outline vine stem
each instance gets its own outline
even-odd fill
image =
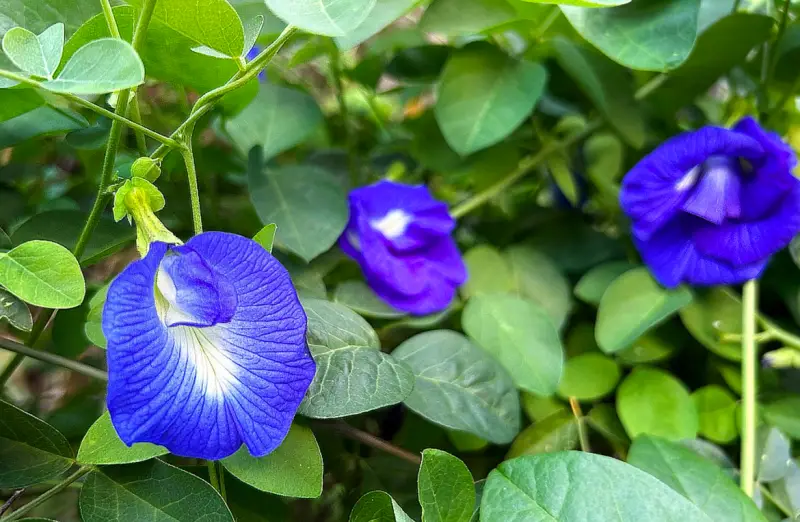
[[[88,473],[93,470],[93,466],[83,466],[58,484],[27,504],[23,506],[9,515],[1,519],[0,522],[10,522],[20,518],[37,507],[43,504],[68,487],[73,483]]]
[[[213,488],[221,495],[222,495],[218,473],[216,461],[210,460],[206,460],[209,476],[209,481]]]
[[[757,407],[756,403],[757,387],[758,350],[756,341],[757,283],[754,279],[744,284],[743,293],[742,368],[742,394],[743,416],[742,443],[740,466],[740,487],[748,496],[753,497],[756,483],[756,451]]]
[[[89,377],[101,380],[107,381],[108,377],[107,372],[88,365],[54,354],[35,349],[8,339],[0,338],[0,348],[44,362],[63,367]]]
[[[340,52],[334,45],[330,55],[330,67],[341,119],[348,165],[350,172],[350,177],[351,185],[355,187],[359,182],[359,175],[350,123],[349,113],[345,96],[345,91],[344,86]]]
[[[188,128],[184,139],[185,139],[181,153],[183,157],[187,172],[190,195],[194,233],[196,235],[203,233],[201,206],[200,205],[199,189],[195,161],[193,154],[192,138],[194,123]]]
[[[569,397],[569,402],[571,410],[576,420],[580,447],[582,452],[591,452],[585,418],[579,403],[578,400],[573,397]]]
[[[314,423],[314,425],[328,429],[347,438],[374,448],[397,457],[417,466],[421,465],[421,458],[415,454],[368,433],[353,427],[343,421],[325,422],[327,421],[319,421]]]

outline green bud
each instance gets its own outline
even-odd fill
[[[182,242],[168,230],[155,214],[165,206],[165,199],[159,190],[151,183],[144,178],[134,177],[124,183],[115,193],[113,212],[115,220],[119,221],[125,217],[136,222],[137,236],[137,248],[143,256],[148,252],[150,242],[156,241],[177,244]]]
[[[158,162],[149,157],[140,157],[134,161],[131,167],[131,171],[132,177],[142,178],[152,183],[156,181],[161,174],[161,170]]]
[[[786,347],[769,352],[763,355],[762,364],[766,367],[777,369],[800,368],[800,351],[794,348]]]

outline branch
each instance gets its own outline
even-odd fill
[[[5,338],[0,338],[0,348],[12,352],[44,362],[63,367],[89,377],[105,381],[109,380],[106,372],[91,366],[47,352],[35,349]]]
[[[313,424],[319,426],[339,434],[345,437],[369,446],[402,459],[416,466],[421,465],[421,459],[418,455],[401,448],[368,433],[353,427],[343,421],[335,421],[331,422],[319,421]]]

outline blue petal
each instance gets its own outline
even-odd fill
[[[167,245],[155,242],[143,260],[132,263],[111,285],[103,314],[103,329],[108,341],[108,360],[109,372],[108,407],[117,432],[125,443],[149,442],[165,446],[176,455],[218,460],[234,453],[244,442],[253,456],[264,456],[280,444],[314,375],[315,368],[305,341],[306,319],[286,270],[261,247],[251,240],[230,234],[211,232],[192,238],[181,252],[194,251],[210,269],[233,285],[238,302],[231,321],[204,328],[189,326],[166,327],[156,306],[154,286],[159,266],[167,251]]]
[[[682,205],[682,210],[718,225],[722,223],[728,217],[739,217],[741,213],[740,192],[740,179],[742,175],[737,159],[722,157],[711,157],[704,163],[700,177],[695,186],[689,191],[689,195]]]
[[[794,189],[785,196],[773,213],[760,220],[749,222],[744,222],[740,220],[728,221],[718,226],[699,226],[693,237],[698,250],[704,255],[736,266],[754,263],[765,259],[786,247],[800,231],[800,180],[795,180]]]
[[[165,320],[167,326],[185,325],[190,326],[211,326],[221,322],[229,322],[233,316],[237,305],[237,297],[233,284],[224,277],[217,273],[204,262],[199,254],[188,247],[176,247],[172,249],[175,255],[166,255],[161,264],[161,271],[157,277],[157,286],[161,292],[172,305],[167,312]]]
[[[749,264],[735,266],[702,254],[694,244],[692,238],[698,227],[706,222],[696,217],[686,215],[678,217],[662,228],[646,241],[634,238],[637,248],[657,280],[665,287],[672,288],[684,283],[701,286],[709,286],[725,284],[739,284],[759,276],[766,266],[769,259],[762,260]]]
[[[640,240],[646,240],[675,216],[686,200],[693,186],[692,179],[694,169],[713,156],[722,156],[743,158],[752,161],[758,160],[764,152],[762,145],[754,139],[741,133],[717,127],[705,127],[697,131],[682,134],[666,141],[638,163],[624,178],[620,198],[623,210],[631,217],[634,236]]]

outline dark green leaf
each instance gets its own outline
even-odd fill
[[[586,273],[579,281],[575,287],[574,292],[576,296],[584,302],[598,306],[600,303],[603,295],[610,285],[623,274],[637,266],[625,261],[612,261],[598,266]]]
[[[66,109],[58,109],[48,106],[40,106],[22,114],[13,117],[0,123],[0,149],[12,146],[29,139],[34,138],[61,134],[85,128],[90,124],[79,114]],[[11,100],[13,104],[16,100]]]
[[[414,384],[414,376],[407,365],[380,351],[380,343],[376,333],[366,321],[345,306],[317,299],[304,299],[302,301],[308,317],[308,343],[317,365],[317,373],[300,408],[301,414],[316,418],[337,418],[362,413],[401,402],[410,394]]]
[[[562,371],[564,355],[558,332],[550,319],[541,307],[533,303],[509,294],[484,294],[471,298],[464,309],[462,320],[464,330],[476,343],[499,361],[511,375],[517,387],[533,393],[546,396],[554,393],[558,386]]]
[[[392,353],[394,357],[410,366],[417,380],[412,393],[404,402],[409,408],[430,421],[448,428],[467,432],[498,444],[507,444],[517,435],[520,426],[519,397],[510,377],[495,360],[460,334],[445,329],[416,335],[402,344]]]
[[[0,319],[6,319],[11,326],[20,330],[31,331],[33,324],[31,313],[26,304],[18,298],[4,289],[0,288]]]
[[[776,427],[793,438],[800,440],[800,396],[795,395],[782,398],[764,405],[763,410],[764,417],[769,424]]]
[[[457,153],[464,155],[489,147],[510,135],[530,114],[542,93],[547,79],[547,72],[541,65],[511,58],[495,47],[481,42],[468,46],[454,53],[443,70],[435,111],[436,118],[447,141]]]
[[[683,323],[695,339],[719,356],[735,361],[741,360],[741,343],[735,342],[728,342],[721,340],[724,334],[740,334],[742,330],[742,305],[740,299],[728,289],[715,287],[696,295],[694,301],[679,311]]]
[[[671,440],[694,439],[699,429],[699,421],[697,411],[688,391],[679,380],[662,370],[644,367],[639,367],[622,382],[617,395],[617,411],[628,434],[633,438],[641,434],[655,435]]]
[[[543,453],[550,453],[575,449],[579,442],[577,421],[571,412],[564,411],[549,416],[529,426],[519,434],[512,444],[507,456],[510,459],[525,455],[533,455]]]
[[[564,452],[552,454],[520,457],[503,463],[489,475],[484,489],[481,507],[481,522],[505,522],[512,520],[579,522],[594,520],[605,522],[710,522],[706,515],[683,497],[656,479],[632,466],[608,457],[587,453]]]
[[[677,444],[653,436],[641,436],[634,441],[628,456],[628,462],[655,477],[688,499],[707,515],[709,519],[715,522],[766,522],[766,518],[762,515],[753,501],[744,494],[724,471],[713,463],[699,456],[689,449]]]
[[[50,425],[4,401],[0,401],[0,488],[8,489],[28,486],[58,476],[69,469],[73,463],[71,448],[63,435]]]
[[[602,9],[562,6],[561,10],[573,26],[581,35],[613,60],[633,69],[664,71],[676,68],[687,59],[696,39],[700,0],[650,0],[645,2],[640,1],[617,7]]]
[[[157,459],[121,466],[107,466],[96,470],[89,474],[81,490],[80,501],[80,510],[83,522],[141,522],[145,520],[159,520],[175,522],[233,522],[233,518],[224,501],[210,484],[191,474]]]
[[[334,300],[339,303],[349,307],[353,310],[366,317],[383,318],[396,318],[406,316],[404,312],[395,309],[385,302],[362,281],[346,281],[339,284],[334,293]]]
[[[596,330],[596,337],[600,348],[607,353],[614,353],[630,346],[644,333],[665,321],[692,301],[692,293],[684,286],[671,290],[664,289],[651,276],[646,268],[638,268],[626,272],[612,283],[603,295],[599,306]]]
[[[427,449],[423,453],[418,479],[419,501],[422,508],[422,518],[427,522],[469,522],[475,505],[475,489],[470,471],[462,461],[446,452],[434,449]]]
[[[349,522],[414,522],[394,500],[389,494],[381,491],[373,491],[361,497],[354,507],[350,515]]]
[[[460,36],[483,32],[511,22],[519,18],[517,11],[504,0],[474,0],[467,2],[459,0],[435,0],[426,10],[420,22],[420,29],[426,32],[440,33],[446,36]]]
[[[85,465],[99,465],[128,464],[147,460],[159,456],[167,454],[168,450],[162,447],[148,443],[137,443],[129,447],[120,439],[112,423],[109,413],[105,412],[88,430],[81,443],[77,458],[78,463]]]
[[[246,447],[242,447],[237,453],[222,460],[224,467],[232,474],[242,481],[259,490],[283,496],[306,498],[317,498],[322,492],[323,466],[322,456],[313,433],[309,428],[293,424],[288,434],[280,446],[267,456],[258,458],[251,456]]]

